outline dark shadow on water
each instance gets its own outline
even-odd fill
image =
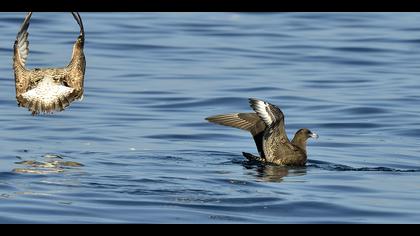
[[[283,181],[283,177],[288,176],[288,177],[295,176],[301,176],[306,175],[306,167],[288,167],[272,165],[261,165],[256,168],[257,175],[256,176],[261,180],[267,182],[281,182]]]
[[[255,170],[255,177],[262,181],[267,182],[283,182],[283,177],[300,176],[306,175],[307,171],[307,166],[299,167],[293,167],[274,165],[268,164],[264,164],[254,161],[242,160],[244,161],[233,161],[236,162],[240,162],[245,169],[250,170]]]

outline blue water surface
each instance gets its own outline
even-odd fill
[[[25,13],[0,13],[0,125],[0,223],[420,223],[420,217],[420,26],[420,14],[416,13],[81,13],[86,31],[85,51],[87,62],[84,100],[74,103],[63,112],[32,117],[26,109],[17,107],[12,66],[12,46]],[[260,98],[280,106],[286,116],[286,128],[290,139],[298,128],[306,127],[319,134],[320,139],[308,142],[309,161],[307,167],[293,168],[256,165],[245,162],[242,151],[256,153],[254,142],[248,132],[205,122],[204,117],[219,114],[251,111],[247,100],[250,96]],[[70,13],[34,13],[29,30],[30,50],[28,67],[65,66],[69,61],[72,45],[78,34],[78,27]],[[72,162],[80,165],[54,165],[60,162]]]

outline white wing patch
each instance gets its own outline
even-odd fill
[[[251,103],[251,105],[254,110],[258,115],[264,122],[268,126],[270,126],[275,120],[275,119],[271,111],[268,103],[261,100],[255,99],[250,99]]]

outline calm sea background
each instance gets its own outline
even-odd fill
[[[87,62],[84,100],[73,104],[63,112],[33,117],[26,109],[16,107],[12,64],[12,46],[25,13],[0,13],[0,20],[0,192],[0,223],[420,223],[420,13],[81,13],[86,33],[85,51]],[[249,133],[237,129],[206,123],[205,117],[218,114],[251,111],[247,100],[250,96],[263,99],[281,107],[286,116],[286,129],[290,139],[298,128],[306,127],[319,134],[320,139],[308,141],[309,161],[307,167],[293,168],[248,164],[241,155],[242,151],[256,153],[255,145]],[[65,66],[69,61],[72,45],[78,34],[78,26],[69,13],[34,13],[29,30],[30,49],[28,67]]]

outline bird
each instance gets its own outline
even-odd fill
[[[71,104],[74,100],[82,100],[84,89],[84,81],[86,62],[84,52],[85,35],[82,20],[79,13],[72,12],[73,16],[80,28],[80,33],[73,45],[71,59],[67,66],[58,68],[41,68],[27,69],[26,63],[29,53],[28,29],[30,21],[33,12],[28,12],[17,35],[14,45],[13,66],[15,79],[16,99],[19,107],[25,107],[35,115],[42,113],[52,113],[56,111],[62,111]]]
[[[266,163],[284,166],[305,166],[307,161],[307,152],[306,148],[308,138],[312,138],[316,139],[320,136],[306,128],[299,129],[295,134],[291,142],[288,138],[285,129],[284,114],[279,107],[262,100],[254,98],[249,98],[250,107],[255,111],[252,113],[236,113],[217,115],[205,118],[207,121],[221,125],[233,127],[248,131],[252,134],[254,140],[259,153],[259,157],[245,152],[241,153],[250,161],[256,161],[262,163]]]

